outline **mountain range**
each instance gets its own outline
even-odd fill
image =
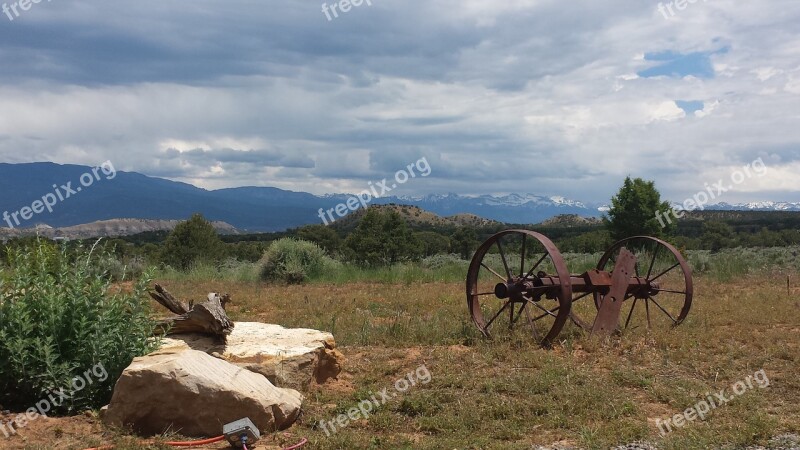
[[[334,208],[352,197],[347,194],[332,194],[321,196],[269,187],[243,187],[207,190],[188,184],[131,172],[92,171],[91,167],[43,162],[18,164],[0,163],[0,226],[18,228],[40,226],[65,227],[113,219],[183,220],[199,211],[209,220],[227,223],[241,231],[256,232],[279,231],[308,224],[323,223],[319,211]],[[558,215],[575,214],[585,217],[600,217],[608,206],[585,203],[555,196],[551,197],[528,194],[466,196],[450,193],[415,197],[388,196],[374,200],[374,204],[402,204],[414,206],[441,216],[469,214],[501,222],[522,224],[537,223]],[[800,211],[800,203],[765,202],[745,204],[718,203],[706,209]],[[48,211],[46,202],[52,203]]]

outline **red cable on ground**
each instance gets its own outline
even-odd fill
[[[176,447],[188,447],[205,445],[213,443],[219,442],[225,439],[225,435],[222,435],[217,437],[203,440],[182,442],[175,441],[171,442],[167,442],[164,444]],[[88,450],[111,450],[115,448],[113,445],[108,445],[100,447],[85,449]]]
[[[164,444],[176,447],[184,447],[199,446],[219,442],[225,439],[225,435],[205,440],[182,442],[167,442]],[[295,450],[304,447],[308,442],[308,438],[303,438],[299,443],[282,450]],[[105,445],[107,446],[85,449],[88,450],[110,450],[114,449],[114,445]]]
[[[308,443],[308,439],[307,438],[303,438],[299,443],[294,445],[290,447],[285,448],[284,450],[295,450],[300,448],[304,446]]]
[[[221,441],[225,439],[225,435],[221,435],[214,438],[203,440],[198,441],[182,442],[166,442],[166,444],[175,447],[185,447],[205,445]]]

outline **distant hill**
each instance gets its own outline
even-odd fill
[[[602,219],[595,217],[582,217],[575,214],[567,214],[563,215],[560,215],[546,220],[537,225],[544,227],[569,227],[598,225],[602,224]]]
[[[443,217],[415,206],[405,205],[389,204],[387,205],[375,205],[368,207],[386,211],[396,211],[409,225],[413,229],[438,228],[453,226],[463,226],[468,225],[478,227],[483,227],[502,224],[499,222],[483,218],[470,214],[459,214],[448,217]],[[345,231],[349,231],[355,228],[367,210],[360,209],[332,223],[330,226],[338,230]]]
[[[42,225],[32,228],[0,228],[0,239],[6,239],[23,236],[37,235],[49,238],[83,239],[97,237],[108,237],[127,236],[145,232],[162,231],[172,231],[180,221],[176,220],[115,219],[112,220],[98,221],[86,224],[58,228]],[[239,234],[238,230],[229,224],[222,222],[211,222],[219,234]]]
[[[55,204],[51,213],[45,210],[24,221],[18,212],[30,207],[44,196],[61,190],[58,186],[70,183],[76,191],[80,188],[80,177],[92,171],[90,167],[44,163],[12,164],[0,163],[0,213],[17,214],[20,224],[12,222],[13,227],[23,228],[43,225],[60,228],[122,218],[157,220],[183,220],[200,211],[208,220],[224,222],[243,232],[263,232],[280,231],[304,225],[322,223],[318,210],[327,210],[347,201],[352,196],[344,194],[318,196],[309,193],[288,191],[272,187],[243,187],[215,190],[207,190],[187,184],[130,172],[119,172],[110,180],[101,172],[91,185]],[[385,197],[373,200],[374,205],[403,204],[417,207],[441,217],[474,222],[482,218],[506,223],[523,224],[536,224],[560,215],[575,215],[583,217],[598,217],[607,209],[600,205],[587,204],[557,196],[544,196],[528,194],[465,196],[451,193],[413,197]],[[720,204],[706,207],[712,209],[782,210],[787,211],[800,210],[800,203],[762,202],[742,205]],[[0,220],[0,227],[8,227],[6,220]]]
[[[41,224],[59,228],[121,218],[157,220],[183,220],[200,211],[208,220],[226,222],[244,232],[261,232],[280,231],[308,224],[323,223],[318,214],[320,209],[327,210],[347,201],[351,196],[344,193],[319,196],[302,192],[293,192],[271,187],[243,187],[215,190],[207,190],[183,183],[143,175],[138,173],[119,171],[109,180],[102,173],[91,185],[57,203],[51,212],[46,211],[18,224],[11,222],[16,227],[31,227]],[[406,204],[416,206],[441,216],[463,216],[468,221],[475,216],[503,222],[524,223],[535,223],[558,214],[573,213],[590,216],[599,214],[597,210],[577,202],[557,197],[549,198],[527,194],[519,195],[467,197],[453,194],[418,197],[386,197],[375,199],[372,204]],[[0,212],[14,213],[58,189],[53,186],[71,183],[73,189],[80,187],[79,177],[91,171],[91,167],[50,163],[0,164]],[[6,222],[0,220],[0,227],[8,227]]]

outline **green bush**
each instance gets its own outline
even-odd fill
[[[200,282],[217,281],[252,282],[258,281],[259,277],[259,265],[254,262],[239,261],[235,259],[230,258],[219,264],[203,263],[196,263],[187,269],[181,270],[175,268],[171,266],[162,266],[156,271],[155,275],[157,279],[180,281],[196,281]]]
[[[284,238],[273,242],[267,250],[259,263],[260,278],[265,281],[281,281],[291,284],[299,284],[321,275],[325,270],[334,268],[337,263],[326,254],[324,250],[314,243],[290,238]]]
[[[421,260],[420,264],[424,269],[439,270],[449,266],[457,266],[463,268],[466,273],[470,261],[461,259],[459,254],[437,254],[437,255],[429,256]]]
[[[120,259],[123,257],[116,256],[110,253],[106,253],[96,261],[99,263],[94,265],[95,273],[103,276],[114,282],[121,282],[141,277],[145,273],[146,265],[142,258],[138,257],[131,258],[126,262]]]
[[[80,409],[100,407],[109,401],[115,382],[134,357],[145,354],[158,346],[158,340],[151,338],[156,328],[150,314],[149,301],[144,300],[149,277],[145,274],[129,291],[115,292],[101,261],[108,259],[107,254],[80,248],[73,252],[44,241],[37,241],[31,247],[10,250],[8,265],[0,274],[0,397],[0,402],[6,407],[27,409],[47,399],[55,391],[63,390],[70,395],[65,401],[51,402],[49,414],[70,413]]]

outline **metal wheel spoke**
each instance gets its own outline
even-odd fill
[[[558,317],[552,312],[558,309],[558,307],[552,311],[545,308],[539,305],[538,303],[534,302],[533,301],[534,306],[535,306],[543,311],[545,311],[546,314],[544,315],[550,315],[553,317]]]
[[[661,306],[656,300],[649,296],[649,300],[653,302],[658,308],[672,320],[674,324],[678,325],[678,321],[662,307]]]
[[[516,320],[515,318],[512,322],[512,325],[516,323],[522,315],[523,311],[526,309],[527,303],[528,302],[524,302],[517,313]],[[511,307],[512,311],[513,311],[513,306]]]
[[[485,268],[486,269],[505,282],[509,281],[508,280],[508,279],[503,277],[495,271],[482,262],[481,261],[481,266]]]
[[[484,327],[487,331],[490,326],[499,316],[511,303],[511,301],[507,301],[501,308],[492,318]]]
[[[532,275],[534,271],[548,255],[548,253],[545,253],[534,265],[528,272],[525,277],[526,279]]]
[[[548,316],[551,316],[556,317],[552,314],[560,309],[560,305],[559,307],[557,307],[552,310],[545,310],[545,314],[540,315],[533,319],[534,322]],[[544,309],[544,308],[540,308],[543,309]]]
[[[521,279],[524,273],[525,262],[526,244],[526,239],[527,235],[523,233],[522,238],[522,245],[521,256],[520,273],[520,277]]]
[[[649,281],[651,282],[656,280],[672,270],[680,265],[680,262],[678,262],[674,264],[674,265],[662,272],[657,276],[652,279],[648,280]]]
[[[653,291],[661,292],[679,294],[685,295],[688,293],[684,291],[673,290],[669,289],[663,289],[657,288],[652,290],[655,290]]]
[[[499,250],[504,267],[509,280],[513,278],[513,276],[505,256],[505,253],[502,246],[500,238],[498,238],[496,242],[497,246]]]
[[[495,292],[491,291],[493,292],[475,293],[470,294],[470,295],[475,296],[480,296],[495,295]]]
[[[574,302],[583,298],[587,296],[592,294],[593,292],[590,291],[585,293],[579,296],[572,299],[573,304]]]
[[[648,299],[645,299],[645,302],[647,319],[648,329],[652,328],[651,324],[650,313],[649,303]]]
[[[625,328],[627,329],[629,324],[632,317],[633,312],[638,300],[638,298],[635,298],[625,323]]]
[[[535,340],[539,341],[540,340],[535,324],[535,320],[532,320],[530,312],[527,308],[525,311],[530,328],[531,327],[533,335]]]
[[[650,266],[649,266],[647,274],[645,278],[648,279],[652,273],[652,270],[654,267],[655,262],[659,251],[660,251],[661,247],[660,245],[657,245],[652,258]]]

